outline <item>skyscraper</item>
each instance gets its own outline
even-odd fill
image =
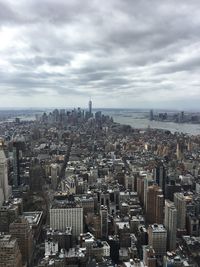
[[[56,190],[57,186],[58,178],[58,164],[51,164],[51,185],[53,190]]]
[[[155,255],[158,256],[164,256],[166,252],[167,236],[167,231],[162,224],[154,224],[149,226],[148,231],[149,244],[155,251]]]
[[[143,190],[142,189],[143,193],[142,203],[144,203],[145,210],[147,207],[147,196],[148,188],[153,185],[154,185],[155,181],[153,179],[152,175],[148,174],[150,173],[146,173],[142,176],[144,177],[144,181]]]
[[[41,165],[37,162],[32,162],[31,164],[29,174],[30,172],[30,189],[33,191],[41,191],[42,189],[43,184],[44,170]]]
[[[174,204],[174,203],[169,200],[166,200],[165,203],[165,212],[164,225],[167,230],[167,246],[170,251],[174,250],[176,247],[176,243],[177,219],[177,210]]]
[[[184,156],[184,144],[182,140],[178,140],[177,143],[176,152],[177,160],[182,160]]]
[[[165,191],[166,177],[167,176],[166,169],[162,162],[159,162],[155,169],[154,170],[154,178],[156,182],[160,187],[162,190],[164,195],[165,195]]]
[[[16,140],[14,143],[13,141],[13,185],[15,186],[19,186],[20,184],[20,175],[19,160],[19,144]]]
[[[4,200],[4,195],[3,190],[0,186],[0,208],[3,204]]]
[[[92,102],[93,101],[89,100],[89,111],[90,117],[92,114]]]
[[[153,185],[148,187],[147,195],[146,208],[146,217],[148,222],[151,223],[163,223],[163,219],[164,215],[163,213],[164,205],[164,197],[161,188],[157,185]]]
[[[8,171],[7,160],[4,152],[1,148],[0,151],[0,189],[3,189],[0,191],[3,191],[3,195],[4,201],[8,201],[9,196],[9,192],[8,177]]]
[[[32,231],[28,222],[25,218],[21,216],[12,223],[10,225],[10,229],[9,231],[12,236],[17,239],[20,251],[22,255],[22,260],[24,264],[28,264],[28,266],[30,265],[32,257],[33,251],[33,240]]]
[[[106,239],[108,235],[108,215],[107,206],[101,206],[100,214],[101,218],[101,237],[104,239]]]
[[[25,139],[23,135],[16,134],[16,136],[14,133],[13,137],[12,142],[13,140],[13,185],[17,187],[19,186],[21,182],[20,179],[20,159],[22,155],[22,151],[26,150],[25,149]]]
[[[149,119],[150,121],[154,120],[154,117],[153,110],[150,110],[149,115]]]
[[[186,215],[187,203],[191,202],[192,201],[192,197],[188,195],[184,195],[183,193],[174,193],[174,203],[177,210],[177,229],[184,230],[186,229]]]

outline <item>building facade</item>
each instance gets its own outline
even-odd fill
[[[50,226],[52,229],[65,230],[67,226],[68,227],[72,227],[72,235],[76,237],[78,237],[83,231],[83,208],[81,207],[75,207],[73,208],[51,208],[50,211]]]
[[[167,238],[167,231],[163,225],[161,224],[154,224],[149,226],[148,231],[149,246],[150,246],[154,249],[155,253],[155,255],[160,257],[164,256],[166,252]]]
[[[173,202],[166,200],[165,203],[165,212],[164,225],[167,230],[168,234],[167,235],[167,246],[168,250],[172,251],[173,250],[176,248],[176,240],[177,222],[177,210]]]
[[[17,241],[18,240],[14,238],[13,239],[11,235],[7,235],[1,234],[0,237],[0,267],[22,267],[22,258]]]

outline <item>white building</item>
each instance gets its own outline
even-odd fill
[[[7,160],[4,152],[1,148],[0,151],[0,188],[2,189],[3,193],[4,201],[8,201],[10,193],[10,188],[8,184],[8,171]]]
[[[168,200],[166,200],[165,203],[165,215],[164,222],[165,228],[166,228],[168,233],[167,236],[167,241],[168,249],[171,251],[175,249],[176,247],[176,240],[177,222],[177,210],[175,207],[174,203]]]
[[[109,244],[105,241],[102,241],[103,247],[103,256],[106,257],[110,257],[110,248]]]
[[[191,202],[192,200],[192,195],[187,194],[185,195],[182,193],[174,193],[174,203],[177,210],[177,228],[182,230],[186,228],[186,212],[187,204]]]
[[[46,240],[45,241],[45,257],[48,256],[55,256],[58,252],[59,251],[58,246],[58,241]]]
[[[78,237],[82,232],[83,234],[83,208],[81,207],[74,207],[72,208],[51,208],[50,211],[50,226],[52,229],[65,230],[67,226],[68,227],[72,227],[72,235]]]
[[[51,185],[53,190],[56,190],[58,181],[58,164],[51,164]]]

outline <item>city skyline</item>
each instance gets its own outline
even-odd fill
[[[32,110],[3,112],[0,126],[0,266],[14,267],[48,267],[52,266],[61,267],[69,266],[82,267],[113,267],[144,266],[148,267],[183,266],[200,267],[200,258],[198,253],[200,248],[200,130],[199,126],[200,114],[184,113],[155,113],[151,110],[146,117],[138,111],[136,118],[144,118],[141,125],[122,123],[131,118],[132,111],[118,112],[122,121],[117,121],[117,116],[111,117],[111,113],[93,109],[92,100],[89,100],[87,111],[80,108],[70,110],[58,109],[36,112]],[[171,128],[158,128],[159,123],[164,122],[176,125],[175,131]],[[150,123],[158,124],[156,128],[150,128]],[[31,113],[35,118],[30,120]],[[182,132],[181,127],[187,127]],[[187,129],[192,131],[197,129],[189,134]]]
[[[183,1],[174,4],[174,1],[162,2],[156,0],[148,1],[127,1],[113,0],[108,2],[84,1],[84,5],[79,1],[50,0],[40,1],[25,1],[1,0],[0,5],[0,36],[1,40],[0,49],[0,79],[1,107],[32,107],[37,108],[42,107],[69,106],[72,102],[76,106],[84,107],[90,97],[98,108],[157,108],[186,110],[191,109],[198,109],[200,100],[199,57],[200,40],[199,33],[200,20],[198,12],[200,5],[198,1]]]

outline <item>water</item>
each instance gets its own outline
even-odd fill
[[[183,133],[191,135],[200,135],[200,124],[180,123],[168,122],[154,121],[150,121],[148,118],[148,112],[138,112],[127,110],[105,110],[104,112],[103,110],[103,114],[108,115],[113,117],[114,121],[123,124],[127,124],[133,127],[133,128],[137,128],[144,129],[149,127],[152,128],[159,129],[163,129],[171,131],[172,133],[177,132]]]
[[[200,124],[181,123],[167,122],[155,121],[151,121],[148,119],[149,113],[149,111],[136,110],[132,110],[108,109],[101,109],[102,113],[109,116],[113,117],[114,121],[122,124],[126,124],[132,126],[133,128],[144,129],[148,128],[148,127],[156,129],[162,129],[171,131],[172,133],[177,132],[183,133],[191,135],[200,135]],[[30,121],[35,120],[35,114],[30,114],[25,116],[25,115],[18,116],[22,121],[26,120]],[[14,119],[13,118],[8,121],[14,121]],[[36,114],[42,114],[42,112],[38,113]],[[95,113],[98,110],[94,110]]]

